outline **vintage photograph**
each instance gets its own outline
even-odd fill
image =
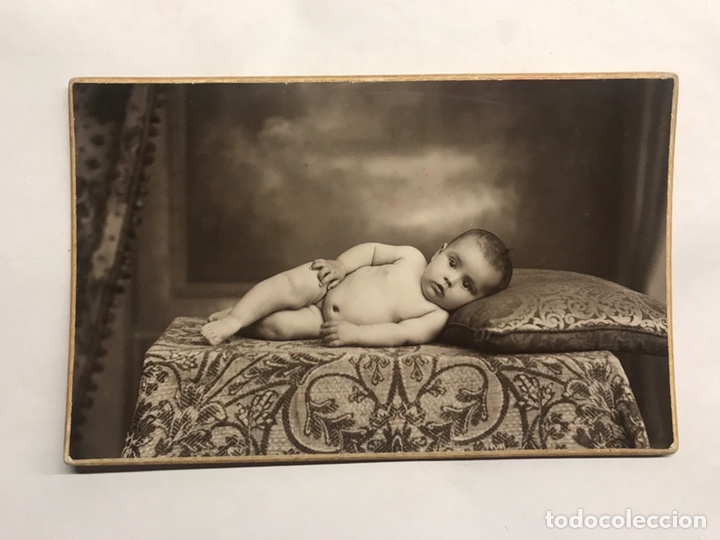
[[[70,83],[74,276],[65,459],[73,465],[296,462],[597,455],[647,456],[674,452],[677,446],[670,323],[670,203],[677,78],[670,74],[561,75],[169,80],[77,79]]]

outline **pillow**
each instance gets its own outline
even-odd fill
[[[604,350],[668,355],[667,312],[665,305],[645,295],[597,277],[565,271],[518,269],[514,273],[510,286],[498,294],[469,303],[452,314],[440,338],[444,342],[473,348],[488,352],[508,353],[565,352],[587,350]]]

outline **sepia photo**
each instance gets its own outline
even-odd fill
[[[65,460],[77,466],[111,466],[601,455],[648,456],[673,453],[677,448],[671,343],[670,218],[672,162],[678,83],[674,74],[618,74],[210,79],[74,79],[69,86],[73,200],[73,288]]]

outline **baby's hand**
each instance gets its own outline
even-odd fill
[[[311,264],[311,269],[316,270],[320,287],[327,285],[327,289],[330,290],[336,286],[345,278],[347,271],[343,263],[336,260],[331,260],[317,259]]]
[[[334,320],[336,321],[327,321],[322,323],[320,331],[320,335],[324,343],[329,346],[334,347],[357,344],[357,325],[344,321]]]

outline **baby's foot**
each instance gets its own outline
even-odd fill
[[[232,310],[232,307],[214,313],[212,314],[208,317],[208,321],[212,322],[223,318],[229,314]]]
[[[241,323],[231,316],[226,316],[221,319],[207,323],[202,327],[201,332],[204,337],[213,345],[217,345],[233,335],[240,330],[242,326]]]

